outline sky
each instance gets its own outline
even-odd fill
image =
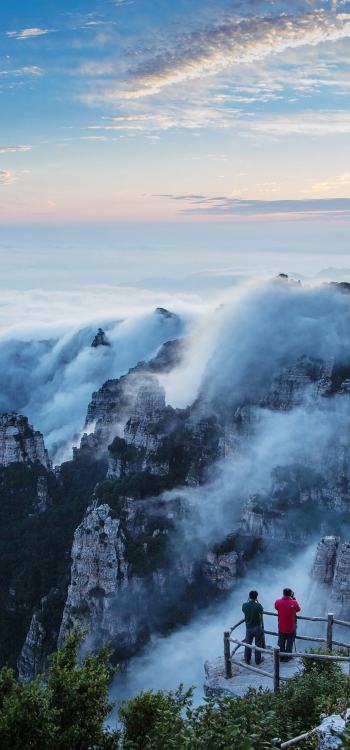
[[[109,0],[60,0],[15,0],[1,4],[0,67],[1,123],[0,161],[1,223],[121,222],[252,221],[258,216],[297,219],[308,217],[347,221],[350,213],[349,131],[350,3],[345,1],[223,0]]]

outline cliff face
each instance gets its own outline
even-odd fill
[[[266,399],[266,405],[273,409],[286,411],[301,404],[305,398],[306,392],[311,399],[316,399],[320,396],[324,395],[331,387],[331,377],[335,363],[331,360],[327,361],[317,360],[304,356],[297,360],[293,365],[285,368],[273,378],[273,381]]]
[[[92,394],[92,400],[88,406],[85,426],[88,430],[87,434],[94,435],[94,446],[105,450],[115,435],[121,435],[122,431],[134,408],[139,388],[153,375],[168,372],[180,362],[182,350],[182,342],[175,340],[168,342],[161,347],[157,355],[149,363],[141,362],[118,379],[109,380],[97,391]],[[83,438],[82,445],[86,444],[86,438]]]
[[[311,578],[321,584],[329,585],[333,583],[339,545],[340,537],[332,536],[326,536],[319,541],[316,552],[311,572]]]
[[[89,509],[83,521],[75,532],[72,553],[71,583],[69,588],[59,636],[59,643],[63,641],[68,631],[78,625],[86,628],[91,636],[98,641],[103,642],[109,639],[116,640],[118,636],[123,638],[123,645],[127,648],[133,647],[137,633],[137,623],[120,608],[112,606],[116,592],[126,588],[128,580],[128,564],[125,558],[125,548],[120,520],[111,517],[110,509],[106,504],[93,509]]]
[[[350,621],[350,542],[347,541],[342,544],[340,548],[335,569],[332,588],[331,601],[334,611],[339,619]]]
[[[322,599],[324,603],[324,610],[332,611],[338,619],[350,621],[350,543],[348,541],[341,543],[340,537],[332,536],[325,536],[318,544],[313,565],[311,572],[311,578],[315,583],[314,592],[318,599]]]
[[[49,471],[51,468],[51,463],[46,449],[45,449],[43,436],[40,432],[34,431],[33,427],[29,425],[26,417],[13,413],[0,414],[0,466],[7,466],[12,463],[39,463]]]
[[[167,631],[177,620],[181,621],[206,600],[210,589],[211,594],[231,590],[239,574],[239,556],[235,551],[227,552],[198,550],[191,540],[181,541],[181,555],[175,542],[183,517],[184,510],[178,497],[166,502],[158,497],[144,502],[128,499],[120,500],[118,512],[106,504],[89,508],[83,521],[75,533],[72,554],[71,580],[61,626],[59,643],[74,626],[81,626],[87,629],[89,646],[97,646],[107,640],[111,642],[120,658],[130,655],[154,632]]]

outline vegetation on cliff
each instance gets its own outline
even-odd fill
[[[28,630],[33,611],[43,597],[55,591],[55,606],[45,613],[50,620],[44,624],[58,633],[69,579],[70,565],[70,555],[74,532],[90,501],[94,485],[105,476],[106,462],[93,461],[81,454],[76,460],[62,464],[58,477],[36,464],[27,465],[16,463],[0,468],[0,597],[2,604],[0,611],[0,665],[7,664],[14,667]],[[39,475],[47,478],[49,502],[46,509],[40,513],[34,512],[37,499],[37,484]],[[52,643],[49,650],[53,650],[56,643]]]

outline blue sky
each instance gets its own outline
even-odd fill
[[[0,146],[0,221],[4,224],[131,222],[209,222],[302,221],[347,222],[350,214],[349,98],[350,84],[350,2],[341,1],[294,2],[215,0],[106,0],[82,2],[14,1],[1,5],[0,70],[1,137]]]

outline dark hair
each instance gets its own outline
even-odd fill
[[[288,597],[294,596],[293,595],[293,591],[289,588],[284,588],[283,591],[283,596]]]
[[[254,590],[253,590],[249,592],[249,599],[256,600],[258,597],[258,592]]]

